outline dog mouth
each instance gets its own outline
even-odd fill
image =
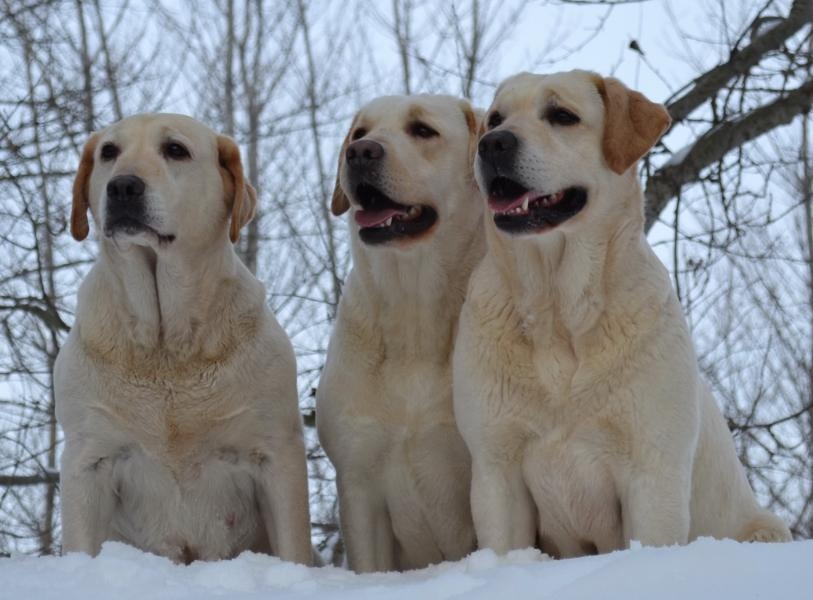
[[[405,205],[394,201],[373,185],[362,183],[355,188],[355,199],[362,205],[354,214],[356,222],[359,226],[359,237],[365,243],[371,245],[383,244],[392,241],[414,239],[421,237],[433,227],[437,220],[437,211],[430,205]]]
[[[492,181],[489,187],[488,205],[493,214],[494,223],[501,230],[512,234],[531,233],[541,233],[552,229],[579,213],[587,203],[587,190],[579,186],[568,187],[557,192],[548,194],[531,190],[511,179],[499,176]]]
[[[105,236],[109,238],[113,238],[117,235],[135,236],[142,234],[147,234],[153,236],[161,244],[169,244],[175,240],[175,235],[161,233],[152,227],[140,220],[129,216],[121,216],[116,218],[107,220],[104,229]]]

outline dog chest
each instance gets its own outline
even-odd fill
[[[434,419],[441,415],[452,415],[451,369],[448,360],[419,360],[396,356],[364,355],[365,360],[347,360],[342,366],[341,373],[327,372],[320,382],[320,390],[323,390],[325,419],[344,418],[355,420],[369,420],[382,425],[390,424],[408,427],[417,422]]]
[[[187,378],[147,378],[131,376],[116,376],[109,373],[100,373],[101,394],[99,400],[91,403],[89,414],[105,420],[104,427],[112,427],[155,454],[168,453],[185,453],[213,438],[228,437],[230,429],[256,430],[256,415],[252,418],[247,390],[240,390],[230,381],[214,371]]]
[[[332,430],[346,432],[334,444],[359,457],[379,456],[425,430],[441,424],[454,424],[450,370],[448,366],[431,363],[405,364],[395,360],[385,360],[375,372],[361,372],[345,380],[349,385],[344,386],[332,385],[330,381],[322,382],[330,392],[330,407],[325,409],[323,426]]]

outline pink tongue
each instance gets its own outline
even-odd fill
[[[497,198],[491,195],[488,199],[489,208],[494,212],[500,212],[498,213],[506,212],[522,204],[527,197],[531,196],[536,197],[531,190],[514,199]]]
[[[387,209],[375,210],[358,210],[355,214],[355,219],[358,225],[363,228],[368,227],[372,227],[378,225],[394,215],[406,213],[406,210],[399,210],[395,208],[385,208]]]

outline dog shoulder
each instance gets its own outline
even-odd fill
[[[66,434],[70,435],[77,427],[77,421],[81,416],[85,405],[83,401],[88,393],[94,390],[88,390],[86,374],[87,368],[83,363],[89,360],[78,341],[78,334],[73,328],[60,350],[55,361],[53,375],[56,417]]]
[[[285,331],[272,312],[267,308],[262,311],[257,327],[254,339],[242,346],[238,353],[242,356],[238,360],[249,366],[258,377],[268,380],[296,377],[296,360],[293,346]]]

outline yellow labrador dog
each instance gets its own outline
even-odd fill
[[[78,241],[89,235],[88,211],[99,233],[99,257],[79,290],[76,321],[55,365],[56,413],[66,435],[61,474],[64,550],[97,553],[103,540],[118,540],[181,562],[232,557],[246,549],[271,552],[287,560],[309,563],[311,558],[305,454],[297,402],[295,359],[286,335],[266,306],[264,289],[237,257],[231,245],[254,213],[255,192],[244,179],[238,146],[195,120],[181,115],[152,114],[129,117],[91,136],[85,146],[74,185],[71,231]]]
[[[770,541],[789,540],[788,527],[756,503],[723,418],[699,372],[687,325],[666,271],[647,243],[643,231],[643,201],[635,166],[671,122],[665,109],[615,80],[577,71],[547,75],[519,74],[502,83],[487,114],[476,161],[477,182],[487,198],[487,255],[472,275],[467,299],[462,310],[454,359],[454,411],[473,460],[472,506],[479,544],[499,552],[539,544],[549,555],[569,557],[624,548],[634,539],[650,546],[684,543],[699,536]]]
[[[341,522],[350,567],[357,571],[408,569],[460,558],[475,548],[475,539],[469,504],[470,460],[453,418],[451,362],[457,319],[471,271],[484,252],[482,208],[471,165],[476,145],[477,126],[475,114],[467,103],[453,97],[422,95],[378,98],[356,115],[342,149],[332,211],[337,215],[349,210],[353,268],[346,282],[317,395],[317,426],[320,439],[337,472]]]

